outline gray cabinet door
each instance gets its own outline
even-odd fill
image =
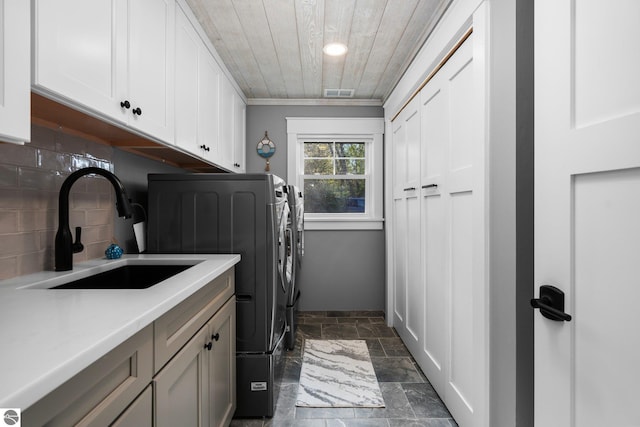
[[[66,427],[71,425],[88,427],[110,425],[150,383],[152,375],[153,343],[152,326],[148,326],[138,333],[85,369],[29,408],[23,414],[23,425],[36,426],[42,425]]]
[[[196,426],[207,426],[209,417],[209,406],[203,403],[209,402],[208,371],[208,360],[209,354],[204,345],[209,342],[209,329],[205,326],[192,338],[160,372],[154,379],[155,395],[155,427]]]
[[[110,427],[153,427],[153,398],[152,387],[150,384],[141,395],[137,397],[134,401],[120,416]]]
[[[235,364],[236,304],[234,296],[223,307],[209,322],[210,338],[212,345],[209,355],[210,417],[210,427],[228,426],[234,414],[236,407],[236,368]]]

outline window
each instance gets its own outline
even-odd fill
[[[382,229],[382,137],[384,125],[383,119],[361,118],[287,118],[288,140],[288,180],[303,190],[305,205],[305,229]]]

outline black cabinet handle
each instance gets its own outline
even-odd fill
[[[132,111],[135,116],[136,114],[140,116],[142,115],[142,110],[138,107],[132,110]]]
[[[212,335],[211,339],[215,340],[213,341],[218,341],[220,337],[220,335],[221,334],[217,333],[213,335]]]
[[[205,343],[204,348],[205,348],[209,351],[211,351],[213,345],[212,342],[210,342],[206,344]]]
[[[534,298],[529,302],[534,309],[540,309],[540,313],[545,317],[551,320],[558,321],[571,321],[572,316],[564,312],[564,293],[559,289],[550,285],[544,285],[540,287],[540,298]]]
[[[122,108],[129,109],[130,107],[130,102],[127,100],[124,101],[120,103],[120,104]]]
[[[404,188],[403,191],[412,191],[416,189],[415,187],[407,187],[409,188]]]
[[[208,152],[209,150],[210,152],[210,147],[207,146],[203,144],[199,146],[201,147],[200,148],[203,150]]]
[[[436,184],[427,184],[429,185],[424,185],[420,188],[425,189],[432,188],[436,188],[439,186]]]

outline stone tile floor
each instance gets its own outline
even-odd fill
[[[457,427],[456,423],[394,330],[386,326],[383,312],[366,311],[362,312],[327,311],[323,312],[299,312],[298,317],[299,321],[295,349],[286,354],[285,368],[274,417],[270,419],[234,419],[230,427]],[[366,340],[385,403],[386,408],[299,408],[295,406],[302,359],[302,348],[304,339],[362,339]]]

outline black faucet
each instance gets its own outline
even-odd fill
[[[131,209],[125,188],[119,179],[112,173],[104,169],[93,167],[89,167],[75,171],[66,178],[61,187],[59,195],[59,224],[55,240],[55,271],[62,271],[73,270],[73,253],[81,252],[84,248],[80,240],[81,227],[76,227],[76,243],[72,242],[72,236],[69,227],[69,193],[72,186],[80,177],[90,174],[96,174],[104,177],[111,182],[115,190],[116,196],[116,205],[119,216],[126,218],[131,218]]]

